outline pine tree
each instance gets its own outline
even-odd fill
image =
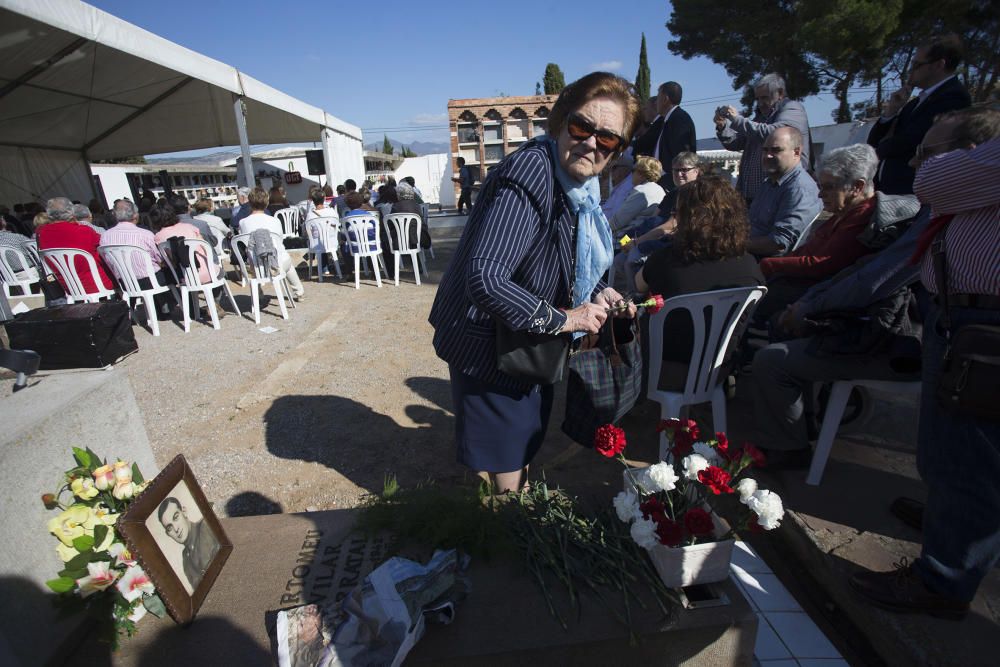
[[[384,135],[383,148],[383,153],[387,154],[392,155],[394,151],[394,149],[390,141],[386,135]]]
[[[543,79],[544,85],[544,91],[546,95],[558,95],[566,85],[563,73],[557,64],[553,63],[549,63],[546,67]]]
[[[542,91],[541,84],[540,82],[536,82],[535,95],[538,96],[542,95]]]
[[[645,35],[642,33],[641,45],[639,59],[639,65],[635,81],[635,88],[640,101],[641,105],[645,105],[650,96],[650,69],[648,65]]]

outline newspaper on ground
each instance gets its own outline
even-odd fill
[[[352,667],[376,665],[399,666],[423,634],[427,619],[447,625],[454,619],[455,605],[468,592],[468,581],[461,573],[467,568],[469,559],[453,550],[437,550],[426,565],[398,557],[391,558],[373,571],[339,603],[314,604],[281,611],[277,617],[277,646],[279,667]]]

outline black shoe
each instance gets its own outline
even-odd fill
[[[922,531],[923,516],[925,507],[924,503],[914,499],[906,497],[899,497],[893,500],[889,508],[892,514],[904,523],[918,531]]]
[[[855,573],[850,579],[852,589],[867,600],[880,607],[893,611],[905,613],[925,613],[936,617],[959,620],[965,617],[969,610],[969,603],[930,591],[905,558],[896,565],[896,570],[891,572],[875,572],[867,571]]]
[[[812,450],[808,447],[804,448],[791,450],[784,450],[761,448],[766,458],[765,468],[771,470],[800,470],[807,469],[810,465],[812,458]]]

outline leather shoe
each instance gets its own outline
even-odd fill
[[[941,618],[959,620],[965,617],[969,610],[970,603],[936,593],[927,588],[922,579],[913,570],[913,566],[903,559],[892,572],[875,572],[867,571],[855,573],[850,579],[850,585],[854,591],[875,605],[888,610],[905,613],[922,613]]]
[[[812,450],[807,447],[802,449],[787,450],[760,448],[765,455],[766,459],[765,468],[771,470],[800,470],[807,469],[811,463],[812,455]]]
[[[904,523],[918,531],[922,531],[923,516],[925,507],[924,503],[914,499],[906,497],[898,497],[892,501],[889,509],[892,514]]]

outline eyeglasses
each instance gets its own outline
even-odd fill
[[[697,167],[685,167],[681,168],[672,168],[672,172],[676,174],[681,174],[696,170],[699,168]]]
[[[911,71],[918,69],[922,67],[933,63],[941,59],[937,59],[933,60],[923,60],[925,61],[914,60],[911,64]]]
[[[626,142],[622,137],[608,130],[599,130],[587,120],[576,114],[570,114],[567,119],[567,131],[570,137],[577,141],[585,141],[594,135],[598,148],[605,152],[610,153],[619,149]]]

